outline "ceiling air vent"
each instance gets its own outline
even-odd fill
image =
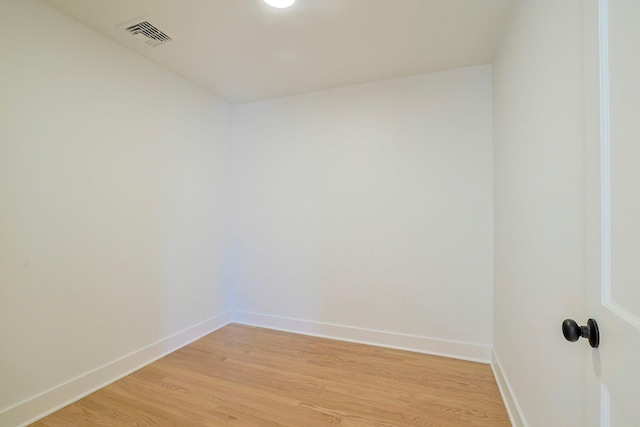
[[[174,39],[164,31],[160,29],[146,18],[142,17],[119,26],[125,31],[141,41],[152,47],[155,47],[169,42]]]

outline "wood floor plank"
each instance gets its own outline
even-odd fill
[[[231,324],[34,423],[35,427],[86,426],[124,427],[129,426],[187,426],[191,427],[218,426],[305,427],[323,426],[426,427],[490,427],[511,426],[491,369],[488,365],[391,349],[306,336],[235,324]]]

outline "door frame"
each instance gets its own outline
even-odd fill
[[[608,61],[607,51],[601,53],[601,47],[605,46],[608,39],[607,28],[603,25],[606,21],[607,0],[583,0],[583,8],[584,72],[583,76],[584,88],[585,192],[586,223],[585,238],[585,297],[587,312],[591,314],[596,306],[601,303],[602,296],[592,290],[601,287],[603,271],[609,267],[604,265],[603,252],[608,252],[608,247],[602,247],[610,242],[603,236],[606,225],[603,221],[609,220],[607,193],[602,191],[608,184],[609,175],[608,164],[608,128]],[[603,427],[608,416],[609,401],[605,399],[598,374],[600,363],[599,351],[585,346],[585,390],[584,419],[587,427]]]

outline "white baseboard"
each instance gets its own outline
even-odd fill
[[[398,349],[465,360],[490,364],[491,356],[491,347],[483,345],[439,339],[421,336],[402,334],[362,328],[269,315],[244,311],[233,311],[233,322],[249,325],[326,338]]]
[[[241,311],[223,313],[165,338],[139,350],[70,380],[60,385],[14,405],[0,412],[0,426],[26,426],[151,363],[232,322],[321,337],[411,351],[484,363],[490,363],[492,354],[490,346],[375,330]],[[500,369],[492,365],[512,421],[512,407],[519,408],[514,399],[510,400],[505,396],[504,388],[510,390]],[[515,424],[514,426],[527,427],[526,423]],[[495,353],[492,360],[499,365]]]
[[[512,388],[503,370],[502,366],[496,353],[492,350],[492,358],[491,365],[501,394],[513,427],[529,427],[524,416],[521,408],[516,398]]]
[[[0,413],[0,426],[15,426],[20,427],[28,425],[95,391],[188,344],[230,323],[231,317],[231,312],[225,312],[165,338],[139,350],[93,370],[6,409]]]

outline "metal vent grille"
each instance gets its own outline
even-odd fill
[[[122,26],[123,29],[134,37],[152,47],[155,47],[169,42],[174,39],[166,33],[155,26],[146,19],[141,18],[141,19],[126,24]]]

